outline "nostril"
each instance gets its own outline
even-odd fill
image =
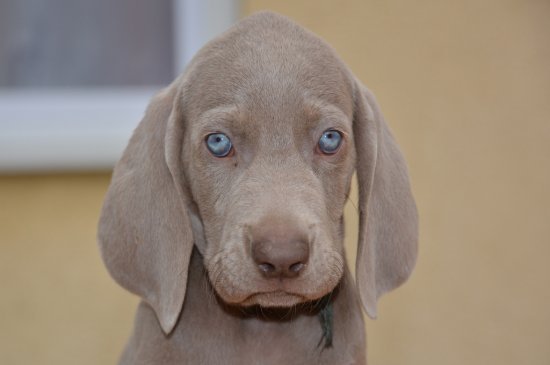
[[[297,274],[298,273],[304,268],[305,264],[302,262],[297,262],[289,266],[289,268],[290,272]]]
[[[276,269],[274,265],[266,262],[258,264],[259,269],[264,273],[269,274],[269,273],[273,273]]]

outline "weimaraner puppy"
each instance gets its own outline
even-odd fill
[[[366,363],[364,326],[360,304],[371,318],[376,316],[378,297],[406,281],[414,266],[417,248],[417,216],[404,160],[370,91],[361,85],[326,42],[284,17],[266,11],[247,18],[204,47],[191,62],[185,73],[154,97],[116,167],[99,222],[99,241],[102,257],[111,275],[120,285],[143,298],[136,315],[134,331],[121,358],[120,364],[239,364],[284,365],[298,364],[337,365]],[[345,263],[343,241],[343,211],[354,170],[359,178],[359,235],[355,283]]]

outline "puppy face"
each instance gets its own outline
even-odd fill
[[[332,53],[326,46],[311,49],[311,40],[286,44],[280,34],[264,30],[262,47],[246,45],[246,36],[236,39],[228,51],[218,50],[202,55],[207,61],[192,67],[201,68],[193,73],[202,75],[201,80],[187,79],[188,96],[186,100],[185,131],[182,152],[189,189],[196,209],[191,213],[195,228],[195,236],[205,236],[197,241],[212,285],[221,298],[228,303],[245,306],[285,307],[320,298],[333,290],[343,275],[345,262],[343,248],[343,210],[355,164],[355,150],[352,132],[352,87],[345,70],[339,69]],[[313,67],[307,63],[313,51],[315,60],[324,59],[326,63]]]
[[[180,77],[154,97],[115,169],[99,222],[98,239],[103,259],[113,278],[130,291],[137,294],[155,310],[164,332],[169,333],[177,323],[187,289],[188,269],[195,246],[202,253],[204,265],[214,288],[222,299],[229,303],[246,306],[286,307],[323,297],[337,285],[344,271],[342,213],[353,170],[357,173],[359,192],[359,225],[356,267],[356,289],[368,316],[376,317],[378,297],[404,283],[415,265],[417,253],[418,221],[405,161],[384,119],[373,94],[358,81],[325,42],[286,18],[270,13],[259,13],[240,22],[200,51]]]

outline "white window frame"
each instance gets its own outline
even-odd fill
[[[152,95],[166,85],[152,85],[151,87],[97,88],[23,88],[0,88],[0,173],[31,173],[65,171],[87,171],[111,169],[119,158],[133,130],[137,126]],[[174,33],[175,74],[181,73],[188,62],[200,47],[210,39],[229,28],[239,17],[239,0],[174,0]]]

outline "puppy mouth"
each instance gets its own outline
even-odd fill
[[[221,282],[221,280],[210,280],[212,287],[220,299],[227,304],[243,308],[256,306],[266,308],[287,308],[310,302],[314,302],[332,292],[340,283],[342,275],[335,275],[322,282],[313,282],[306,280],[301,280],[297,281],[291,280],[271,280],[259,282],[249,282],[242,285],[231,285],[231,282]]]

